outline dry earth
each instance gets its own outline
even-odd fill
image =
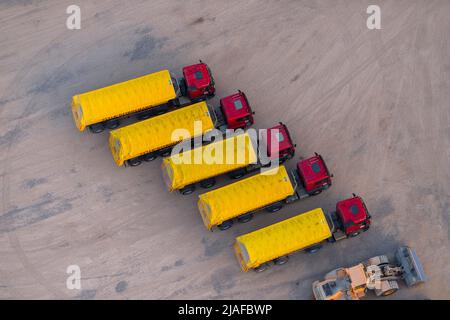
[[[419,287],[401,290],[392,298],[435,299],[450,298],[450,121],[449,72],[450,4],[449,0],[305,1],[117,1],[2,0],[0,8],[0,298],[157,299],[226,298],[311,299],[311,282],[335,267],[349,265],[374,255],[393,252],[398,245],[407,244],[417,249],[430,281]],[[335,185],[324,194],[292,205],[273,215],[263,213],[250,222],[221,233],[205,231],[196,207],[196,195],[185,197],[167,192],[162,182],[158,161],[135,168],[117,168],[107,147],[107,134],[78,133],[73,124],[69,108],[71,95],[167,68],[179,72],[183,65],[196,62],[201,57],[214,71],[219,97],[240,89],[245,90],[256,113],[256,126],[263,128],[282,120],[288,125],[298,146],[298,155],[308,156],[315,151],[322,153],[335,176]],[[318,206],[332,210],[336,201],[349,196],[353,191],[364,197],[374,220],[373,228],[363,236],[327,246],[314,256],[294,254],[287,265],[273,268],[261,274],[241,272],[231,249],[235,236]],[[82,30],[68,30],[65,25],[66,7],[75,2],[82,8]],[[80,265],[82,274],[82,290],[66,290],[66,267],[72,264]],[[367,5],[375,3],[382,7],[382,30],[367,30]]]

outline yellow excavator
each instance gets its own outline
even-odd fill
[[[404,280],[408,287],[417,285],[426,281],[426,276],[421,263],[414,250],[406,246],[403,246],[398,248],[395,254],[396,263],[392,265],[386,255],[382,255],[370,258],[367,261],[348,268],[338,268],[326,274],[324,281],[315,281],[312,286],[314,296],[316,300],[358,300],[366,295],[368,290],[373,290],[377,296],[387,296],[393,294],[399,289],[398,280]]]

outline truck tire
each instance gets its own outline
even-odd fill
[[[282,203],[277,203],[272,205],[271,205],[266,208],[266,212],[267,211],[271,213],[277,212],[277,211],[281,210],[283,206]]]
[[[106,128],[113,130],[111,129],[115,129],[120,126],[120,121],[117,119],[112,119],[107,121],[106,122],[105,124]]]
[[[388,296],[393,294],[399,290],[398,282],[394,280],[390,280],[388,281],[384,281],[383,280],[384,284],[382,284],[382,289],[375,289],[375,294],[378,296]]]
[[[238,179],[242,178],[245,174],[246,172],[244,170],[240,169],[233,171],[229,173],[229,177],[232,179]]]
[[[254,271],[258,273],[261,272],[265,271],[267,268],[268,267],[266,263],[264,263],[262,264],[257,267],[253,268]]]
[[[319,245],[316,245],[305,249],[306,252],[312,254],[318,252],[321,248],[323,246]]]
[[[200,186],[205,189],[206,189],[210,188],[214,186],[216,182],[214,178],[209,178],[211,179],[207,179],[200,182]]]
[[[180,106],[180,102],[178,98],[176,98],[172,100],[169,103],[172,107],[177,108]]]
[[[143,120],[150,119],[148,118],[152,117],[153,113],[151,112],[141,112],[143,113],[139,113],[136,115],[136,119],[140,121]]]
[[[276,265],[283,265],[288,262],[289,258],[289,256],[281,256],[283,257],[279,257],[273,260],[273,263]]]
[[[223,222],[222,223],[221,225],[220,223],[217,227],[222,231],[224,231],[232,227],[233,223],[233,221],[231,220],[227,220]]]
[[[127,164],[132,167],[135,167],[141,164],[142,161],[141,160],[139,157],[135,157],[137,158],[134,158],[127,160]]]
[[[243,215],[242,215],[237,218],[238,222],[242,223],[246,223],[252,220],[253,216],[253,214],[245,214]]]
[[[153,153],[150,153],[143,155],[142,158],[144,161],[149,162],[150,162],[156,159],[157,158],[157,154]]]
[[[167,104],[165,105],[163,105],[159,107],[157,107],[153,114],[156,116],[164,114],[168,112],[169,110],[169,108]]]
[[[100,133],[104,131],[105,127],[104,123],[97,123],[89,126],[89,128],[90,132],[95,134]]]
[[[321,190],[317,190],[313,192],[309,195],[313,196],[318,195],[323,191]]]
[[[367,264],[370,265],[376,265],[381,267],[382,266],[389,264],[389,260],[387,256],[385,255],[379,255],[381,256],[376,256],[369,259],[368,258]]]
[[[162,157],[166,157],[170,156],[171,152],[171,150],[167,150],[169,151],[166,151],[162,153],[161,154]]]
[[[333,235],[332,236],[326,239],[326,240],[328,243],[332,243],[336,242],[336,240]]]
[[[183,195],[188,195],[194,192],[195,190],[195,185],[193,184],[186,186],[178,191]]]
[[[358,236],[361,232],[362,231],[358,230],[353,232],[352,232],[347,236],[350,238]]]
[[[388,296],[393,294],[397,292],[398,290],[398,288],[392,288],[386,291],[382,292],[382,296]]]

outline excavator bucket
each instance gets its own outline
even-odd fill
[[[422,265],[415,251],[407,246],[402,246],[397,249],[396,254],[396,258],[398,263],[403,269],[403,278],[406,283],[408,287],[416,285],[425,282],[427,279]]]

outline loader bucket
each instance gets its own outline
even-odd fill
[[[407,246],[402,246],[397,249],[396,256],[397,261],[402,268],[404,272],[403,274],[403,278],[406,283],[408,287],[416,285],[425,282],[427,279],[421,263],[415,251]]]

